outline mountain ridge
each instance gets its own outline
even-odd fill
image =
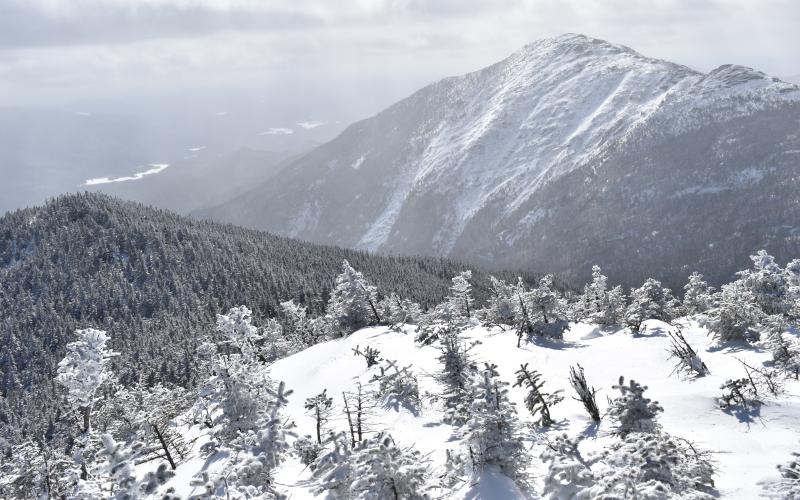
[[[574,207],[554,203],[543,205],[535,200],[568,196],[594,179],[647,193],[646,176],[663,175],[670,162],[660,161],[633,181],[613,172],[618,168],[634,172],[665,144],[681,136],[676,152],[693,148],[689,142],[710,134],[700,156],[680,166],[687,182],[674,191],[695,199],[709,193],[691,183],[691,177],[728,176],[727,185],[734,186],[737,174],[707,167],[722,158],[733,164],[729,168],[752,180],[776,165],[762,165],[777,147],[790,153],[798,139],[792,130],[792,115],[800,111],[800,88],[743,66],[723,65],[705,74],[674,63],[648,58],[629,48],[579,35],[566,35],[531,43],[502,61],[481,70],[435,82],[372,117],[349,126],[340,136],[296,161],[271,180],[235,200],[196,215],[247,225],[313,241],[382,252],[451,256],[499,267],[522,266],[564,273],[582,280],[594,262],[613,266],[618,259],[590,257],[591,250],[562,237],[560,247],[569,247],[570,261],[566,264],[526,250],[542,239],[548,218],[571,219],[570,224],[590,224],[590,220],[575,221]],[[737,129],[753,126],[735,121],[771,113],[788,115],[773,138],[762,137],[753,145],[754,130],[733,137],[718,125],[723,122]],[[594,235],[610,256],[620,251],[614,235]],[[713,280],[727,279],[739,254],[709,274]],[[651,264],[637,261],[638,269],[622,279],[629,285],[641,280]],[[577,185],[561,187],[561,193],[550,193],[553,185],[575,173]],[[600,219],[614,217],[617,208],[608,204],[594,208]],[[761,147],[760,158],[733,149]],[[686,268],[676,275],[661,277],[677,283],[690,271]],[[698,255],[666,266],[686,265],[705,257]],[[665,232],[656,218],[648,232]]]

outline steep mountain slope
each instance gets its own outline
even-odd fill
[[[192,385],[196,372],[195,351],[202,338],[213,331],[215,314],[246,303],[260,319],[278,315],[280,301],[293,299],[306,305],[312,315],[322,313],[343,259],[347,259],[384,293],[394,292],[428,306],[437,304],[447,293],[451,277],[465,268],[463,264],[435,258],[378,257],[362,252],[319,246],[240,228],[200,222],[160,210],[98,194],[65,195],[39,207],[13,212],[0,217],[0,343],[0,419],[2,432],[15,430],[42,432],[56,411],[54,369],[77,328],[99,328],[109,331],[114,349],[122,353],[113,363],[123,385],[140,380]],[[484,301],[488,294],[488,275],[479,271],[474,273],[477,299]]]
[[[647,58],[628,48],[574,34],[535,42],[503,61],[480,71],[434,83],[369,119],[353,124],[334,140],[314,150],[250,193],[199,215],[265,229],[314,241],[383,252],[455,256],[494,266],[529,266],[583,279],[595,262],[629,285],[639,281],[654,267],[663,270],[658,277],[675,286],[694,267],[704,268],[713,282],[728,278],[739,261],[756,248],[765,247],[782,259],[797,252],[800,208],[795,201],[800,175],[800,88],[744,67],[727,65],[705,74],[668,62]]]

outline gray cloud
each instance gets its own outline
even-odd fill
[[[595,0],[357,0],[345,2],[315,0],[5,0],[0,25],[0,104],[51,101],[108,95],[154,94],[188,88],[223,89],[244,85],[270,87],[305,88],[308,93],[326,93],[331,100],[344,89],[354,94],[371,95],[376,102],[390,102],[420,85],[448,75],[472,70],[496,61],[534,39],[569,32],[579,32],[630,46],[647,55],[671,60],[704,70],[726,63],[747,64],[775,75],[800,73],[795,49],[800,45],[800,2],[793,0]]]

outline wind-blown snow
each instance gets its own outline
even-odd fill
[[[169,167],[169,164],[150,164],[151,168],[145,171],[132,174],[131,176],[117,177],[116,178],[104,177],[89,179],[85,181],[84,186],[90,186],[104,184],[139,180],[147,176],[157,174]]]

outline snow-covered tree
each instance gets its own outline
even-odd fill
[[[350,486],[350,497],[356,500],[424,500],[428,499],[426,483],[429,471],[423,456],[414,448],[399,448],[389,434],[379,433],[372,438],[363,442],[352,456],[353,468],[356,473],[356,478]]]
[[[52,448],[42,441],[27,440],[12,447],[0,456],[0,498],[64,498],[74,490],[74,481],[70,473],[75,463],[60,450]]]
[[[293,350],[300,350],[315,344],[319,340],[316,336],[310,320],[307,315],[307,308],[294,302],[292,299],[281,303],[280,304],[284,319],[283,331]]]
[[[579,364],[570,367],[570,383],[578,396],[576,400],[581,401],[585,409],[594,422],[599,422],[601,418],[596,399],[596,389],[588,384],[583,367]]]
[[[563,339],[563,333],[568,327],[568,323],[564,309],[564,305],[553,285],[553,275],[544,275],[540,280],[537,288],[531,290],[530,296],[531,314],[536,318],[533,327],[533,335],[555,339]]]
[[[460,273],[456,276],[452,278],[452,284],[450,288],[451,293],[448,300],[459,314],[466,318],[472,317],[472,307],[474,300],[472,293],[472,286],[470,282],[472,275],[472,270],[467,270]]]
[[[781,479],[777,481],[765,484],[765,496],[777,500],[795,500],[800,498],[800,453],[793,453],[794,457],[788,462],[777,467],[781,477]]]
[[[109,339],[105,331],[93,329],[76,330],[77,340],[67,344],[67,353],[58,365],[56,381],[66,389],[66,398],[69,404],[81,415],[82,425],[74,457],[76,464],[81,468],[80,479],[85,482],[89,479],[86,455],[91,439],[91,414],[97,399],[97,393],[102,384],[110,379],[112,375],[109,365],[111,357],[116,354],[106,346]]]
[[[496,467],[506,476],[522,485],[526,484],[528,475],[526,470],[530,460],[519,435],[519,425],[514,404],[509,401],[507,383],[500,381],[495,365],[486,364],[473,389],[474,397],[470,411],[470,415],[461,432],[469,452],[469,460],[473,476],[478,477],[488,467]]]
[[[670,346],[668,350],[670,357],[676,361],[673,373],[679,372],[692,377],[702,377],[709,373],[707,366],[685,338],[680,330],[669,333],[670,339]]]
[[[244,358],[251,360],[255,360],[258,355],[258,345],[262,339],[257,327],[252,324],[252,313],[245,305],[231,308],[226,314],[218,314],[217,318],[216,331],[220,337],[220,341],[218,347],[224,354],[238,353]]]
[[[688,282],[684,287],[685,292],[684,295],[683,304],[686,314],[692,315],[702,313],[706,311],[713,306],[713,298],[714,288],[709,286],[703,278],[703,275],[697,272],[693,272],[688,278]]]
[[[316,438],[318,444],[322,444],[324,429],[330,418],[331,408],[334,400],[327,395],[327,388],[320,393],[313,397],[307,398],[304,407],[306,410],[315,420]]]
[[[722,286],[721,291],[716,295],[715,306],[707,312],[707,318],[701,323],[709,329],[713,337],[720,343],[734,341],[754,342],[760,338],[760,331],[759,324],[764,315],[763,311],[758,306],[750,289],[744,286],[739,280]]]
[[[753,269],[739,272],[739,280],[744,288],[749,291],[750,295],[757,306],[767,315],[788,313],[793,305],[790,294],[790,275],[776,263],[773,257],[763,249],[750,257],[753,262]]]
[[[469,418],[469,407],[473,399],[472,388],[472,380],[477,371],[477,366],[470,356],[469,352],[471,348],[460,339],[457,332],[450,332],[441,339],[440,354],[438,358],[442,366],[438,376],[439,381],[444,387],[443,397],[446,413],[445,422],[455,425],[462,425]]]
[[[112,377],[109,365],[111,357],[116,354],[106,346],[109,339],[105,331],[93,329],[76,330],[77,340],[67,344],[67,353],[58,366],[56,381],[67,390],[66,399],[74,408],[80,412],[82,419],[82,432],[87,433],[90,429],[91,412],[96,400],[96,394],[101,385]]]
[[[551,407],[557,404],[563,400],[562,391],[558,390],[552,393],[548,393],[543,390],[544,386],[544,382],[540,373],[535,370],[528,370],[528,362],[521,365],[520,369],[515,373],[516,377],[516,381],[513,387],[524,387],[527,392],[525,399],[525,405],[533,417],[539,417],[535,424],[545,427],[547,427],[554,423],[553,419],[550,412]]]
[[[493,276],[490,277],[491,291],[487,306],[482,312],[482,320],[484,324],[491,325],[514,325],[517,314],[517,290],[515,286],[508,283]]]
[[[263,340],[261,351],[264,361],[270,363],[276,361],[296,352],[297,346],[295,346],[285,337],[283,327],[275,318],[269,318],[263,328],[262,336]]]
[[[405,324],[416,324],[419,320],[422,313],[419,304],[407,299],[403,299],[395,293],[392,293],[380,301],[377,306],[378,312],[384,324],[391,326],[397,326]]]
[[[405,408],[413,413],[417,413],[420,408],[421,402],[418,383],[416,376],[412,371],[410,366],[406,366],[401,368],[393,361],[387,361],[384,366],[380,366],[381,374],[374,377],[372,382],[377,382],[378,386],[374,396],[380,401],[383,406],[397,410],[401,407]]]
[[[656,432],[658,428],[656,420],[658,415],[664,410],[657,402],[644,397],[643,393],[648,388],[632,380],[626,385],[621,375],[619,383],[612,388],[619,390],[620,395],[614,399],[609,401],[608,413],[615,422],[614,432],[618,435],[624,436],[633,432],[644,433]]]
[[[576,319],[601,325],[612,325],[621,323],[625,313],[625,299],[623,289],[618,286],[608,290],[608,278],[602,274],[600,267],[595,265],[592,269],[592,281],[584,286],[584,290],[576,305]]]
[[[578,448],[579,442],[570,439],[564,434],[547,443],[546,448],[541,457],[548,465],[548,469],[544,479],[543,497],[550,500],[572,500],[582,498],[589,498],[586,494],[594,484],[595,479],[590,469],[590,464],[583,457]]]
[[[105,460],[101,467],[105,475],[109,477],[113,485],[111,498],[115,500],[132,500],[138,498],[141,485],[137,479],[135,468],[135,461],[142,444],[136,442],[132,445],[118,442],[109,434],[102,434],[101,439],[103,447],[100,457]]]
[[[661,432],[652,433],[632,432],[613,443],[592,465],[592,471],[595,481],[595,485],[581,491],[577,498],[595,498],[606,499],[627,498],[662,499],[683,498],[697,500],[711,500],[719,496],[714,487],[713,477],[715,470],[707,452],[688,442]]]
[[[772,355],[772,361],[773,365],[781,369],[795,378],[800,378],[800,341],[795,336],[787,334],[788,326],[786,319],[781,315],[772,315],[762,319],[762,326],[764,331],[762,337],[764,346],[769,349]]]
[[[320,456],[315,466],[313,476],[317,483],[319,493],[327,493],[336,498],[348,498],[356,500],[381,500],[386,499],[399,500],[403,499],[420,500],[428,498],[426,482],[429,473],[425,460],[420,453],[412,448],[399,448],[389,434],[379,433],[368,439],[360,441],[351,447],[344,433],[332,437],[333,447],[330,451]]]
[[[102,432],[111,434],[116,438],[128,442],[141,442],[141,449],[137,451],[139,459],[146,461],[157,460],[165,460],[172,471],[188,456],[191,446],[184,438],[175,421],[178,417],[192,406],[192,393],[180,387],[170,388],[160,384],[149,387],[139,384],[124,388],[116,388],[114,395],[105,398],[104,405],[95,413],[96,427]]]
[[[336,285],[332,291],[328,307],[328,313],[335,319],[341,333],[345,335],[374,323],[382,323],[377,310],[377,289],[368,283],[361,272],[357,271],[345,260],[342,265],[342,273],[336,277]]]
[[[640,288],[632,289],[630,295],[630,303],[626,312],[626,322],[634,332],[638,332],[642,323],[646,320],[651,319],[655,319],[665,321],[670,321],[672,317],[671,310],[674,306],[675,300],[669,289],[662,287],[661,282],[649,277]]]

